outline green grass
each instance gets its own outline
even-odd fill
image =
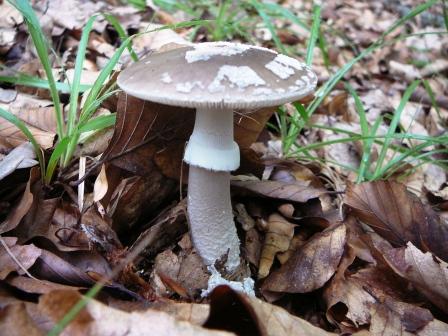
[[[98,15],[91,16],[83,29],[76,56],[73,82],[68,84],[56,82],[52,72],[52,63],[50,56],[52,50],[39,24],[36,14],[27,0],[9,0],[9,2],[19,10],[23,16],[30,35],[47,78],[42,79],[20,73],[13,76],[0,76],[0,82],[4,82],[48,89],[53,101],[57,125],[57,142],[51,155],[47,161],[33,136],[24,123],[8,111],[2,110],[0,116],[11,122],[21,130],[33,145],[40,163],[42,179],[47,184],[51,183],[58,165],[65,167],[70,164],[79,141],[81,133],[89,131],[97,131],[113,125],[116,116],[94,117],[95,112],[104,100],[117,93],[116,84],[108,82],[110,77],[124,50],[128,50],[133,60],[137,61],[138,57],[132,48],[132,37],[127,37],[118,20],[109,14],[104,14],[105,18],[113,25],[123,42],[101,71],[93,85],[87,86],[81,84],[81,77],[83,65],[86,58],[88,39]],[[208,25],[209,20],[194,20],[173,25],[168,25],[151,31]],[[64,117],[59,96],[60,92],[69,93],[69,107],[66,122]],[[83,97],[84,103],[80,106],[79,102],[83,92],[87,96]]]
[[[332,75],[328,81],[321,86],[317,92],[314,100],[306,107],[298,102],[293,104],[296,110],[292,116],[287,113],[285,108],[280,107],[277,114],[277,129],[282,139],[284,155],[288,157],[294,157],[298,159],[319,160],[319,158],[311,156],[308,151],[330,145],[334,143],[362,141],[362,153],[359,167],[350,167],[358,175],[357,182],[376,180],[389,176],[391,171],[396,171],[396,167],[403,166],[403,162],[415,161],[427,163],[429,162],[440,165],[446,168],[446,162],[435,160],[432,154],[424,151],[427,147],[438,143],[442,144],[448,140],[446,137],[424,137],[424,145],[409,148],[405,146],[398,146],[392,145],[392,140],[408,138],[422,139],[419,135],[406,134],[406,136],[396,133],[400,116],[413,91],[421,83],[417,81],[413,82],[405,92],[399,106],[392,117],[387,134],[383,137],[376,135],[377,130],[383,121],[381,117],[371,126],[368,125],[365,110],[358,96],[351,86],[346,85],[346,89],[354,98],[356,108],[360,118],[361,134],[351,134],[347,138],[317,143],[302,147],[297,142],[297,138],[305,127],[321,127],[317,125],[309,125],[310,118],[339,81],[345,76],[356,63],[376,50],[384,46],[409,37],[423,34],[412,34],[401,36],[390,41],[386,41],[387,36],[406,23],[435,4],[437,0],[432,0],[418,6],[394,23],[383,33],[381,37],[347,63]],[[323,54],[325,64],[328,68],[328,63],[326,43],[322,38],[323,36],[319,21],[319,7],[314,8],[313,22],[308,43],[306,62],[312,64],[312,52],[317,44]],[[373,143],[380,144],[381,148],[374,170],[370,172],[372,148]],[[435,108],[440,113],[433,93],[428,83],[423,80],[423,85],[428,93]],[[385,161],[387,150],[392,150],[400,154],[387,163]],[[329,128],[338,134],[345,131]]]

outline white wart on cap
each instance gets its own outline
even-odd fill
[[[241,109],[255,108],[278,105],[296,100],[311,93],[317,84],[317,77],[309,67],[295,59],[275,52],[266,48],[226,42],[209,42],[183,47],[151,55],[132,65],[122,72],[118,78],[118,84],[125,92],[142,99],[170,105],[195,108],[202,107],[211,107]]]

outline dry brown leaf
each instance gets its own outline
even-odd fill
[[[345,225],[341,224],[330,228],[320,233],[316,234],[290,258],[280,269],[270,274],[263,284],[262,289],[266,291],[296,293],[306,293],[322,287],[334,274],[343,254],[346,238],[346,230]]]
[[[448,312],[448,264],[434,256],[429,252],[424,253],[409,242],[406,247],[394,249],[390,249],[384,252],[383,256],[388,263],[396,273],[409,281],[423,294],[433,303],[445,312]]]
[[[224,329],[235,333],[239,335],[284,336],[325,336],[336,335],[325,331],[300,318],[294,316],[290,314],[284,309],[262,301],[259,299],[235,292],[226,286],[219,286],[212,292],[210,305],[211,311],[208,319],[204,326],[212,328]]]
[[[32,244],[28,245],[17,245],[17,238],[11,237],[0,237],[2,244],[0,248],[0,263],[1,267],[0,272],[0,279],[3,280],[12,272],[18,272],[19,274],[23,274],[26,272],[23,270],[28,270],[36,261],[40,257],[42,250],[38,248]],[[7,251],[3,243],[7,246],[9,251]]]
[[[68,335],[83,335],[87,336],[92,335],[112,336],[129,335],[156,335],[160,336],[181,335],[186,336],[190,335],[201,336],[230,336],[230,333],[214,330],[208,330],[185,321],[180,321],[171,316],[166,313],[151,309],[141,312],[136,312],[128,313],[117,309],[111,308],[92,299],[87,305],[67,327],[64,332]],[[39,309],[43,312],[55,323],[61,319],[75,303],[81,300],[82,296],[76,292],[72,291],[55,291],[41,297],[39,301]]]
[[[370,305],[377,301],[367,292],[362,288],[362,284],[351,278],[335,277],[324,291],[324,296],[327,306],[327,318],[334,323],[338,323],[342,322],[346,319],[350,320],[353,325],[357,327],[361,325],[368,324],[370,321]],[[347,310],[344,310],[339,304],[344,304]]]
[[[50,0],[41,3],[37,2],[37,7],[43,14],[44,12],[46,18],[50,18],[58,26],[71,30],[79,30],[83,28],[89,17],[102,10],[106,10],[104,2],[87,2],[76,0]]]
[[[440,321],[434,319],[429,311],[409,304],[385,298],[383,302],[373,305],[371,311],[371,320],[370,331],[372,336],[378,336],[401,335],[406,336],[417,335],[424,336],[422,335],[440,336],[448,334],[448,325]]]
[[[165,29],[156,31],[151,31],[164,26],[159,24],[144,22],[140,22],[140,27],[141,31],[148,31],[148,33],[141,34],[136,37],[133,42],[133,46],[137,51],[142,52],[147,52],[150,50],[155,50],[157,51],[164,47],[166,48],[168,45],[177,47],[191,44],[191,42],[187,41],[180,35],[173,30],[169,29]]]
[[[23,218],[28,212],[33,203],[34,199],[33,192],[32,194],[31,190],[33,186],[40,178],[40,170],[37,168],[32,168],[30,171],[30,177],[28,181],[24,192],[21,199],[13,209],[9,213],[7,217],[0,225],[0,234],[7,232],[17,227]]]
[[[291,240],[294,234],[294,229],[295,225],[289,222],[279,214],[275,213],[269,216],[268,221],[264,244],[261,253],[259,268],[258,273],[258,278],[264,278],[268,275],[277,253],[287,251],[290,245]]]
[[[64,285],[52,282],[45,280],[41,280],[30,278],[26,276],[15,276],[13,277],[8,277],[5,281],[10,285],[23,291],[28,293],[39,294],[45,294],[55,290],[73,290],[80,289],[83,287],[77,287]]]
[[[174,241],[178,241],[182,235],[188,231],[186,220],[186,200],[184,199],[175,206],[162,211],[154,220],[147,224],[148,229],[141,233],[140,235],[130,248],[130,252],[142,246],[146,247],[145,254],[149,256],[153,256],[159,252],[165,247],[169,245]]]
[[[0,104],[0,106],[15,115],[24,122],[37,141],[43,148],[47,149],[52,147],[56,133],[56,115],[51,101],[37,99],[32,96],[20,93],[19,93],[14,101],[8,104]],[[0,135],[13,147],[29,140],[16,126],[2,118],[0,120]]]
[[[104,165],[102,165],[100,172],[97,177],[95,181],[94,186],[93,198],[95,202],[99,201],[106,195],[108,187],[108,183],[107,179],[106,170]]]
[[[208,317],[210,312],[210,308],[209,304],[186,303],[167,300],[169,301],[163,301],[155,302],[151,307],[151,308],[167,313],[172,316],[181,321],[186,321],[196,325],[200,325],[204,324]]]
[[[275,181],[235,181],[231,181],[231,186],[236,189],[240,194],[254,194],[258,196],[266,197],[304,203],[311,199],[316,198],[326,193],[325,189],[310,187],[312,186],[304,186],[299,183],[290,183]]]
[[[444,260],[448,260],[448,225],[432,210],[424,206],[418,198],[407,191],[404,185],[391,181],[376,181],[354,185],[350,185],[346,193],[345,204],[349,206],[354,214],[365,223],[372,227],[373,230],[396,246],[404,246],[409,241],[424,251],[430,251]]]
[[[4,308],[0,309],[0,327],[1,333],[10,336],[21,336],[25,335],[30,336],[41,336],[45,335],[44,331],[38,328],[28,313],[26,307],[24,303],[14,303],[16,304],[11,304]]]
[[[0,180],[1,180],[13,172],[17,169],[24,168],[29,168],[38,164],[39,163],[35,160],[36,156],[33,147],[30,142],[26,142],[21,145],[15,148],[3,158],[0,162]]]
[[[258,267],[259,263],[263,241],[260,233],[257,229],[253,228],[246,232],[244,245],[245,249],[245,258],[253,265]]]

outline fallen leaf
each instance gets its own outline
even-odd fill
[[[0,330],[6,333],[10,336],[21,336],[25,335],[30,336],[41,336],[45,335],[44,331],[37,327],[28,313],[26,307],[24,303],[17,303],[15,304],[11,304],[4,308],[0,309]]]
[[[277,213],[275,213],[269,216],[267,226],[267,230],[265,235],[265,239],[261,253],[258,274],[258,279],[264,278],[268,275],[277,253],[287,251],[290,245],[291,239],[293,238],[295,225],[289,222]]]
[[[158,301],[151,305],[151,308],[160,311],[167,313],[171,316],[175,317],[177,320],[186,321],[196,325],[203,325],[209,316],[210,310],[209,304],[188,303],[178,302],[171,300],[166,300],[162,301]]]
[[[15,148],[3,158],[0,162],[0,180],[13,172],[17,169],[24,168],[28,168],[37,165],[38,163],[35,159],[36,157],[33,146],[28,142],[27,142]]]
[[[6,89],[0,88],[0,102],[3,103],[10,103],[16,99],[17,95],[17,91],[9,89]],[[1,35],[1,27],[0,30],[0,47],[2,46]]]
[[[356,327],[370,323],[370,305],[377,301],[367,292],[362,288],[362,284],[350,277],[346,278],[339,277],[335,277],[326,289],[325,287],[324,296],[327,306],[327,318],[333,323],[339,323],[343,322],[347,319]],[[341,304],[346,307],[341,307]]]
[[[71,30],[79,30],[83,28],[89,17],[102,10],[106,10],[104,2],[93,3],[91,2],[85,2],[77,0],[49,0],[44,3],[38,4],[37,8],[48,17],[52,19],[57,26]]]
[[[429,252],[424,253],[417,248],[409,241],[405,247],[394,249],[390,249],[384,252],[384,258],[396,273],[412,283],[415,287],[433,303],[445,312],[448,312],[448,264],[433,255]]]
[[[83,270],[73,265],[57,255],[46,250],[42,250],[41,254],[35,264],[31,273],[40,279],[42,279],[57,283],[75,286],[92,286],[95,282],[87,273],[88,269]],[[100,265],[99,263],[93,263],[90,268],[98,272],[103,270],[98,269]]]
[[[334,274],[343,254],[346,238],[346,230],[345,225],[341,224],[330,228],[320,233],[316,234],[289,259],[279,270],[275,271],[268,276],[262,286],[262,290],[266,291],[296,293],[307,293],[322,287]]]
[[[64,285],[52,282],[46,280],[42,280],[30,278],[26,276],[15,276],[13,277],[8,277],[5,281],[10,285],[20,290],[28,293],[39,294],[45,294],[55,290],[73,290],[80,289],[83,287],[77,287]]]
[[[186,220],[186,200],[184,199],[175,206],[162,211],[156,218],[145,226],[149,228],[142,232],[135,242],[130,248],[131,253],[142,246],[146,247],[144,254],[148,257],[153,256],[159,252],[174,241],[179,240],[181,236],[187,232],[188,228]]]
[[[102,165],[101,170],[96,179],[94,185],[94,194],[93,198],[95,202],[97,202],[101,200],[106,194],[107,193],[108,185],[107,179],[106,170],[104,165]]]
[[[4,280],[11,272],[16,272],[20,274],[25,274],[25,270],[28,270],[36,261],[40,257],[42,250],[38,248],[32,244],[28,245],[17,245],[17,238],[9,237],[0,237],[2,244],[0,250],[0,265],[2,266],[0,270],[0,280]],[[8,251],[5,246],[5,244],[8,248]]]
[[[250,297],[232,290],[226,286],[218,286],[211,294],[210,310],[210,315],[204,326],[210,328],[223,329],[240,335],[285,336],[303,336],[307,335],[318,336],[327,336],[336,334],[327,332],[302,319],[289,314],[285,309],[272,305],[254,297]]]
[[[354,185],[350,185],[347,190],[344,202],[359,219],[370,226],[377,233],[396,246],[405,246],[408,241],[412,242],[415,246],[424,251],[430,251],[442,259],[448,261],[448,225],[432,210],[424,206],[418,198],[407,191],[405,186],[396,182],[390,181],[376,181]]]
[[[185,321],[177,320],[166,313],[152,309],[148,309],[142,312],[134,312],[128,313],[117,309],[111,308],[95,300],[91,300],[86,306],[67,327],[64,331],[69,335],[101,335],[105,336],[112,335],[155,335],[166,336],[173,335],[194,336],[229,336],[234,334],[216,330],[209,330]],[[72,306],[82,299],[81,295],[73,291],[55,291],[41,297],[39,301],[39,309],[43,312],[55,323],[62,319]]]
[[[33,203],[34,199],[33,194],[31,190],[33,186],[40,178],[40,170],[37,168],[32,168],[30,171],[30,177],[28,181],[24,192],[21,199],[13,209],[9,213],[7,217],[0,225],[0,234],[2,234],[16,228],[28,212]]]
[[[370,331],[372,336],[405,335],[403,336],[420,335],[445,335],[448,331],[448,325],[440,321],[435,320],[429,311],[406,303],[400,302],[387,298],[385,298],[383,302],[373,305],[371,309],[371,316]]]
[[[290,201],[304,203],[311,199],[316,198],[326,193],[325,189],[311,187],[309,186],[304,186],[298,183],[271,181],[236,181],[231,181],[231,186],[240,194],[252,194],[259,196]]]
[[[56,132],[56,114],[51,101],[38,99],[27,94],[19,93],[13,102],[6,104],[0,103],[0,107],[4,108],[24,122],[33,136],[34,136],[39,145],[45,149],[51,148],[53,145]],[[0,118],[0,134],[13,148],[24,142],[28,141],[27,137],[15,126],[5,119]]]

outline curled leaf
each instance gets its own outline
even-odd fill
[[[334,274],[343,254],[346,238],[346,225],[340,224],[315,235],[291,257],[288,260],[280,269],[270,274],[262,286],[262,290],[277,292],[300,293],[307,293],[322,287],[331,277]]]

